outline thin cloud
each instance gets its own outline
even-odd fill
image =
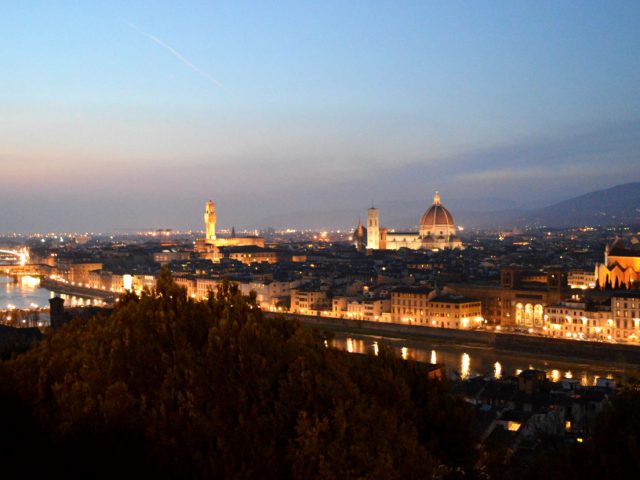
[[[149,33],[142,30],[135,25],[128,22],[128,24],[131,28],[148,38],[172,54],[172,55],[189,68],[197,73],[206,79],[216,87],[219,88],[223,88],[223,85],[217,80],[199,68],[175,49],[157,37]]]

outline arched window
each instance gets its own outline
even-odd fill
[[[522,325],[523,323],[523,306],[521,303],[517,303],[516,306],[515,315],[515,319],[516,325]]]
[[[533,323],[533,307],[530,303],[525,305],[524,316],[524,322],[526,326],[531,326]]]
[[[534,307],[533,315],[534,323],[535,327],[541,327],[543,324],[543,309],[542,305],[538,304]]]

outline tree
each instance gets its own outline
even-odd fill
[[[206,302],[193,301],[172,279],[168,270],[163,270],[154,290],[122,296],[111,314],[98,316],[87,322],[70,322],[27,353],[3,364],[7,383],[35,421],[34,431],[45,444],[38,459],[50,471],[69,476],[78,474],[111,477],[127,472],[134,476],[232,478],[427,478],[438,472],[472,471],[476,460],[469,407],[451,395],[445,383],[429,380],[418,364],[401,360],[384,348],[378,357],[353,355],[324,347],[325,335],[285,319],[264,319],[254,296],[243,297],[236,286],[225,281]]]

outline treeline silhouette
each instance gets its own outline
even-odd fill
[[[297,479],[362,478],[470,478],[478,458],[470,408],[448,391],[447,383],[428,379],[420,365],[398,359],[390,350],[382,347],[378,356],[349,355],[326,347],[323,335],[290,321],[263,318],[254,296],[243,297],[235,286],[226,283],[207,301],[195,301],[173,282],[167,269],[163,271],[155,289],[140,295],[123,295],[110,315],[69,323],[25,353],[0,364],[0,470],[2,478],[29,478],[33,476],[103,478],[293,478]]]

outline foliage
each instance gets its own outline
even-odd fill
[[[20,413],[12,421],[23,426],[21,435],[34,445],[40,441],[39,452],[26,464],[17,467],[18,457],[4,459],[8,473],[45,471],[49,474],[80,475],[105,478],[143,476],[210,478],[424,478],[472,473],[475,458],[470,411],[461,401],[450,396],[444,383],[429,380],[418,365],[400,360],[384,348],[378,357],[352,355],[326,348],[321,333],[301,328],[296,322],[263,318],[254,297],[243,297],[235,286],[225,283],[205,302],[193,301],[164,270],[154,290],[122,297],[111,315],[68,324],[27,353],[0,365],[0,381],[12,387],[0,395],[7,409],[0,408],[0,422],[12,406],[21,405]]]

